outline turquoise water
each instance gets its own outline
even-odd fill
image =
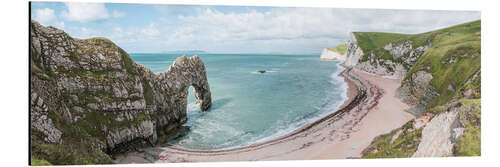
[[[326,61],[320,61],[319,55],[262,55],[240,54],[204,54],[199,56],[205,64],[212,95],[212,108],[206,112],[201,112],[197,104],[191,88],[188,100],[188,120],[186,124],[191,130],[185,135],[168,143],[184,148],[209,150],[233,148],[270,140],[288,133],[302,126],[337,110],[346,98],[347,85],[338,74],[343,68],[338,66],[338,62]],[[130,54],[133,60],[148,67],[156,73],[165,71],[180,54]],[[262,74],[254,72],[258,70],[265,70],[268,72]]]

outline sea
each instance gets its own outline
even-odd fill
[[[188,119],[185,125],[190,127],[186,134],[171,141],[166,144],[188,149],[211,150],[220,150],[246,146],[274,139],[287,134],[301,127],[336,111],[347,98],[347,91],[348,87],[343,78],[337,75],[344,69],[337,61],[321,61],[318,55],[289,55],[267,54],[198,54],[205,65],[212,96],[212,107],[207,111],[201,111],[193,93],[194,88],[190,87],[188,99],[187,114]],[[133,60],[151,69],[155,73],[165,72],[181,54],[137,54],[129,54]],[[259,73],[258,70],[265,70],[265,73]],[[185,55],[189,58],[193,55]]]

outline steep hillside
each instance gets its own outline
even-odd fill
[[[447,103],[452,99],[469,98],[480,98],[481,85],[480,81],[481,59],[481,22],[477,21],[469,23],[463,24],[417,36],[413,39],[419,41],[426,40],[431,41],[432,45],[418,60],[412,67],[404,79],[402,86],[403,98],[410,103],[420,95],[418,91],[407,88],[416,84],[415,78],[418,78],[418,73],[427,73],[433,75],[429,83],[430,87],[427,89],[432,89],[437,98],[422,99],[429,103],[427,109]],[[404,97],[406,92],[411,95],[408,97]]]
[[[178,58],[166,72],[155,74],[143,66],[132,61],[128,54],[122,49],[109,40],[104,38],[76,39],[71,37],[61,30],[51,27],[45,27],[32,20],[30,30],[31,37],[30,50],[30,87],[31,99],[30,110],[31,124],[30,129],[31,157],[32,163],[60,165],[65,164],[82,164],[113,163],[110,155],[144,146],[151,146],[166,140],[180,133],[187,128],[181,126],[186,120],[186,114],[188,87],[193,86],[202,110],[207,110],[211,103],[210,91],[203,62],[196,56],[190,58],[182,57]]]
[[[359,32],[353,32],[347,53],[347,61],[355,62],[350,64],[358,69],[379,75],[399,78],[403,79],[403,83],[401,87],[400,94],[404,101],[413,105],[421,103],[425,104],[430,103],[429,108],[446,103],[455,97],[460,98],[467,91],[469,91],[468,96],[475,96],[480,97],[480,65],[481,45],[480,38],[481,34],[480,27],[481,21],[476,21],[443,29],[415,35],[383,33]],[[360,48],[361,52],[356,52],[354,48]],[[474,88],[474,90],[469,90],[469,88]]]
[[[402,79],[402,83],[396,95],[412,107],[409,111],[420,118],[416,119],[424,122],[416,128],[411,125],[407,125],[403,128],[377,138],[365,152],[365,157],[393,157],[426,156],[475,155],[480,155],[480,147],[471,138],[477,139],[480,133],[480,124],[472,124],[462,120],[476,119],[477,115],[470,113],[480,113],[481,83],[481,21],[479,20],[421,34],[402,34],[359,32],[353,32],[348,47],[346,64],[360,70],[383,76]],[[441,138],[443,143],[448,143],[447,147],[439,151],[428,151],[433,147],[426,147],[421,145],[432,145],[428,141],[434,141],[440,137],[439,135],[448,136],[456,135],[455,137]],[[422,131],[422,136],[407,138],[410,132]],[[450,132],[451,127],[463,127],[464,133]],[[416,149],[415,142],[424,142]],[[405,140],[398,142],[400,133]],[[463,147],[466,145],[475,145],[471,148]],[[438,154],[427,154],[430,152],[441,152]],[[402,147],[404,142],[409,147]],[[457,120],[454,122],[445,122],[450,120]],[[438,129],[446,126],[450,127],[443,129]],[[460,144],[461,141],[468,144]],[[396,141],[396,145],[392,144]]]

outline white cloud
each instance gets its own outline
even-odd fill
[[[59,21],[56,15],[55,14],[54,10],[53,10],[49,8],[45,8],[41,9],[37,9],[34,11],[34,15],[33,19],[37,21],[43,25],[51,25],[61,29],[65,28],[65,24],[63,21]]]
[[[143,28],[141,31],[142,35],[146,36],[144,37],[149,37],[159,35],[160,33],[161,32],[157,29],[155,24],[151,23],[148,27]]]
[[[43,24],[46,24],[51,23],[51,22],[56,20],[57,19],[55,15],[54,10],[47,8],[43,8],[45,9],[39,9],[35,10],[35,15],[34,19],[38,21]]]
[[[114,10],[112,16],[115,18],[117,18],[125,16],[125,13]]]
[[[275,8],[265,12],[252,11],[247,13],[224,13],[214,9],[207,8],[195,16],[178,16],[178,27],[170,33],[161,33],[168,35],[163,41],[166,46],[193,46],[197,43],[209,46],[218,47],[212,49],[221,51],[230,49],[237,50],[271,52],[276,48],[294,48],[294,51],[310,53],[319,52],[322,48],[344,43],[348,38],[348,31],[375,31],[405,33],[420,33],[473,20],[479,19],[479,12],[447,11],[401,10],[350,9],[312,8]]]
[[[253,11],[236,13],[232,12],[227,13],[207,7],[208,8],[196,8],[196,12],[185,16],[182,11],[174,18],[160,17],[149,24],[132,26],[110,25],[102,29],[77,29],[73,31],[81,37],[102,36],[108,37],[128,51],[135,52],[157,52],[171,50],[198,49],[214,52],[266,53],[271,52],[306,53],[319,53],[323,48],[345,43],[348,39],[348,32],[355,31],[370,31],[404,33],[420,33],[470,21],[480,19],[480,12],[447,11],[411,10],[344,9],[318,8],[273,8],[263,12]],[[181,10],[177,8],[160,8],[164,10]],[[120,16],[113,11],[110,17]]]
[[[63,11],[62,16],[66,19],[72,21],[87,22],[99,20],[106,19],[109,17],[109,13],[104,4],[102,3],[84,3],[66,2],[65,5],[67,8],[67,10]]]
[[[61,28],[61,29],[65,28],[65,23],[62,21],[56,23],[56,27]]]
[[[196,13],[202,9],[207,7],[205,6],[200,6],[182,5],[154,5],[153,8],[158,11],[165,14],[174,15],[187,15]]]

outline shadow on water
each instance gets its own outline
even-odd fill
[[[204,116],[206,114],[208,114],[214,110],[218,109],[226,105],[232,101],[232,98],[224,98],[220,99],[214,100],[212,102],[212,106],[206,111],[201,111],[198,106],[195,110],[191,111],[188,111],[188,122],[191,121],[195,121],[200,118]],[[160,146],[165,147],[174,145],[171,143],[175,143],[187,135],[186,134],[190,132],[191,130],[191,128],[189,128],[182,134],[181,134],[173,139],[171,141],[160,144]],[[189,123],[187,123],[182,126],[187,126],[189,127]],[[196,106],[200,105],[198,104],[200,103],[196,102]]]

